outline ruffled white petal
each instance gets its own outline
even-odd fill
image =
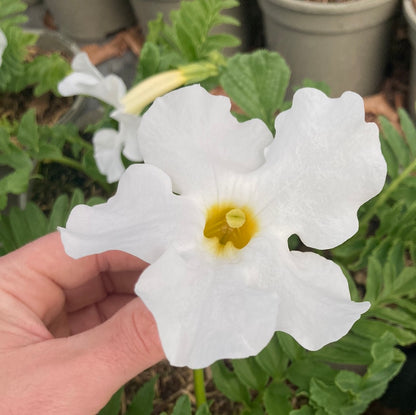
[[[183,194],[199,191],[209,186],[215,186],[218,176],[224,172],[246,172],[258,168],[264,161],[264,147],[271,142],[272,136],[265,124],[259,120],[251,120],[240,124],[230,113],[230,100],[225,97],[212,95],[197,84],[179,89],[157,99],[143,117],[139,132],[140,148],[146,163],[153,164],[163,169],[172,179],[174,191]]]
[[[6,48],[8,44],[7,38],[2,30],[0,30],[0,67],[2,64],[2,59],[3,53]]]
[[[93,136],[94,156],[99,171],[106,176],[108,183],[112,183],[118,181],[125,170],[125,168],[122,162],[120,155],[123,143],[121,134],[117,130],[105,128],[97,131]]]
[[[265,258],[261,253],[256,261],[249,263],[216,261],[193,252],[180,256],[172,249],[168,249],[161,258],[145,270],[140,277],[135,290],[155,317],[164,351],[170,363],[176,366],[187,366],[191,368],[203,368],[221,358],[241,358],[256,354],[267,344],[274,332],[278,305],[278,300],[276,294],[245,281],[251,271],[255,271],[256,266],[264,272],[268,271],[261,260]]]
[[[90,61],[87,54],[84,51],[75,56],[72,62],[72,66],[73,72],[63,79],[58,85],[58,90],[60,94],[64,96],[81,95],[86,95],[94,97],[103,101],[117,108],[121,107],[120,99],[126,94],[126,87],[123,80],[116,75],[112,74],[104,77]]]
[[[120,110],[116,110],[111,113],[111,117],[119,122],[119,133],[123,138],[124,144],[123,153],[129,160],[138,162],[143,160],[140,149],[139,144],[138,131],[141,121],[141,116],[126,113]]]
[[[291,251],[287,259],[286,267],[279,270],[279,308],[276,329],[290,334],[304,347],[309,350],[317,350],[329,343],[336,341],[348,333],[351,327],[370,306],[368,302],[359,303],[351,301],[347,281],[340,268],[333,262],[313,253]]]
[[[150,165],[136,164],[129,167],[121,178],[116,195],[103,204],[91,207],[84,205],[76,206],[72,211],[65,228],[60,228],[61,237],[65,250],[70,257],[77,258],[110,250],[121,250],[137,256],[147,262],[153,262],[171,245],[184,249],[194,241],[196,233],[194,227],[201,228],[204,219],[199,211],[185,198],[174,195],[171,190],[171,183],[167,175],[157,168]]]
[[[292,108],[278,116],[276,120],[276,139],[269,147],[266,156],[267,160],[262,170],[265,191],[279,195],[267,203],[279,214],[279,222],[293,233],[297,233],[306,245],[321,249],[331,248],[343,242],[354,234],[358,229],[357,210],[365,202],[381,191],[386,177],[386,164],[381,152],[377,125],[373,123],[365,123],[362,97],[352,92],[346,92],[338,99],[330,99],[318,90],[307,88],[299,90],[295,95]]]
[[[339,267],[332,262],[312,253],[289,252],[287,246],[266,230],[257,236],[244,248],[228,258],[213,258],[200,251],[179,253],[171,248],[141,275],[135,289],[155,317],[164,351],[171,364],[196,368],[205,367],[217,360],[227,358],[240,358],[258,354],[267,344],[275,331],[281,330],[290,334],[305,348],[315,350],[329,343],[337,340],[348,332],[352,325],[369,307],[369,303],[355,303],[351,301],[347,282]]]

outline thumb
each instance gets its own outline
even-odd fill
[[[56,412],[68,414],[90,414],[98,412],[121,386],[136,375],[164,358],[164,354],[160,343],[155,320],[151,314],[140,299],[136,298],[130,302],[104,323],[92,329],[65,339],[55,339],[42,344],[48,344],[48,350],[42,353],[47,361],[48,370],[42,372],[47,373],[55,396],[65,412]],[[54,389],[61,388],[57,392]]]

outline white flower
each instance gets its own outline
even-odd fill
[[[8,44],[7,38],[6,37],[3,31],[0,28],[0,67],[2,64],[2,59],[3,53],[6,48]]]
[[[125,169],[120,156],[121,152],[131,161],[143,161],[140,151],[137,136],[137,131],[142,117],[125,112],[122,100],[126,94],[126,87],[123,80],[116,75],[111,74],[104,77],[90,61],[86,52],[81,52],[75,56],[72,62],[72,72],[58,84],[58,89],[61,95],[65,96],[80,95],[86,95],[94,97],[115,107],[115,111],[109,115],[119,122],[119,131],[109,128],[97,131],[93,138],[95,160],[101,173],[105,174],[110,183],[118,180]]]
[[[307,246],[327,250],[350,238],[358,229],[357,208],[383,188],[387,167],[381,153],[377,126],[364,121],[363,99],[350,91],[335,100],[314,89],[301,89],[295,95],[292,108],[276,117],[276,137],[274,141],[265,125],[258,119],[239,124],[229,113],[230,103],[227,98],[210,95],[199,86],[190,86],[170,93],[156,100],[143,117],[139,132],[142,150],[146,164],[130,166],[121,178],[116,195],[104,204],[92,207],[78,206],[71,213],[66,229],[60,229],[66,252],[76,258],[113,249],[129,252],[150,263],[137,282],[136,291],[154,315],[166,356],[173,365],[202,368],[221,358],[241,358],[258,353],[278,330],[289,333],[305,348],[315,350],[342,337],[369,307],[369,302],[356,303],[351,301],[347,282],[340,268],[334,263],[314,253],[289,251],[287,240],[295,232]]]

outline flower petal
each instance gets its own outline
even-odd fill
[[[67,254],[74,258],[79,258],[85,256],[110,250],[121,250],[136,256],[147,262],[154,262],[174,240],[175,246],[190,245],[195,238],[194,226],[202,227],[204,219],[201,215],[187,199],[174,195],[171,190],[171,184],[167,175],[156,167],[150,165],[136,164],[129,167],[121,178],[116,195],[103,204],[92,206],[80,205],[75,207],[71,213],[65,228],[60,228],[61,236]]]
[[[117,130],[105,128],[97,131],[93,137],[94,153],[94,157],[98,167],[99,171],[107,177],[107,182],[112,183],[118,181],[125,170],[124,166],[121,159],[121,154],[122,142],[121,135]]]
[[[360,317],[360,315],[368,310],[370,303],[366,302],[357,303],[350,300],[348,284],[340,268],[333,262],[313,253],[291,251],[286,268],[280,270],[281,275],[279,279],[279,312],[276,329],[292,335],[305,349],[316,350],[343,337]]]
[[[126,87],[122,79],[116,75],[112,74],[104,77],[90,61],[87,54],[84,51],[74,56],[72,63],[73,72],[63,79],[58,85],[58,90],[60,94],[64,96],[81,95],[86,95],[94,97],[103,101],[117,108],[121,106],[120,100],[126,94]]]
[[[139,132],[140,146],[145,162],[156,165],[164,170],[172,179],[174,191],[183,194],[201,189],[210,184],[215,183],[217,177],[223,171],[246,172],[258,168],[264,161],[264,147],[271,142],[272,136],[264,123],[259,120],[251,120],[240,124],[230,113],[230,100],[225,97],[212,95],[197,84],[176,90],[157,99],[143,117]]]
[[[365,123],[362,97],[352,92],[346,92],[338,99],[329,99],[322,92],[309,88],[296,91],[292,108],[276,117],[277,137],[267,150],[266,161],[263,169],[269,176],[264,178],[269,189],[274,186],[280,196],[272,203],[280,215],[280,222],[294,233],[298,234],[306,245],[321,249],[331,248],[343,242],[354,234],[358,229],[357,210],[361,205],[381,191],[386,177],[386,164],[381,152],[377,125],[373,123]]]
[[[2,30],[0,30],[0,67],[2,64],[2,57],[3,53],[6,48],[8,44],[7,38]]]
[[[126,113],[120,110],[116,110],[111,113],[111,117],[119,122],[119,130],[120,134],[123,138],[124,142],[124,146],[123,153],[129,160],[138,162],[143,160],[140,150],[139,146],[138,131],[141,121],[141,117],[139,116]]]
[[[275,331],[281,330],[293,335],[300,344],[311,350],[315,350],[345,335],[360,315],[368,309],[369,303],[355,303],[350,300],[348,285],[339,267],[332,262],[312,253],[289,252],[286,244],[277,240],[273,234],[265,230],[234,255],[226,258],[214,258],[204,251],[180,252],[170,248],[153,264],[144,271],[136,285],[135,290],[155,317],[164,351],[171,364],[196,368],[205,367],[218,359],[229,358],[242,358],[259,353],[267,344]]]
[[[244,283],[244,277],[248,270],[241,264],[217,264],[207,258],[192,256],[186,263],[183,256],[178,255],[174,249],[169,249],[153,264],[142,273],[136,286],[135,290],[155,317],[164,351],[170,363],[176,366],[187,366],[191,368],[203,368],[221,358],[241,358],[256,354],[268,343],[274,332],[278,303],[277,296],[272,292]],[[253,267],[259,263],[252,263]]]

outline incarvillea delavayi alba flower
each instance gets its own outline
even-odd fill
[[[130,166],[121,178],[117,192],[107,203],[91,207],[81,205],[73,209],[65,229],[60,230],[66,253],[75,258],[114,249],[125,251],[150,263],[137,282],[135,289],[155,317],[166,356],[173,365],[202,368],[221,358],[241,358],[257,354],[278,330],[291,334],[304,348],[315,350],[342,337],[368,308],[369,302],[351,302],[347,281],[338,265],[314,253],[288,250],[288,238],[296,233],[306,245],[318,249],[331,249],[352,236],[358,229],[357,209],[382,189],[386,174],[386,164],[381,153],[377,126],[364,120],[363,100],[356,93],[346,92],[340,98],[330,99],[317,89],[305,88],[295,93],[292,108],[276,116],[276,138],[259,119],[240,123],[230,114],[230,101],[224,97],[211,95],[196,85],[177,90],[157,99],[143,117],[139,131],[141,149],[145,163]]]

